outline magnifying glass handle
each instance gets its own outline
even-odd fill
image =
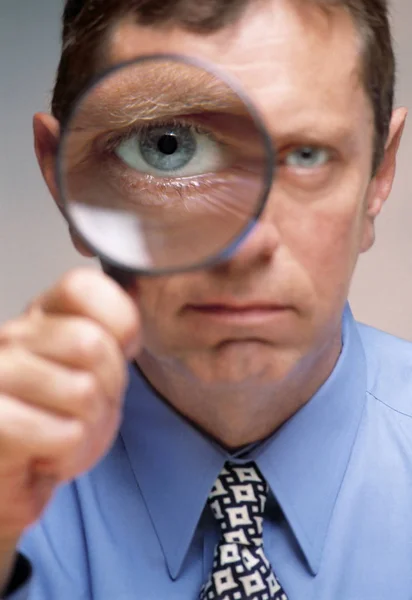
[[[126,271],[102,261],[101,263],[104,273],[111,277],[115,281],[123,288],[126,289],[131,286],[135,279],[136,275],[130,272]]]

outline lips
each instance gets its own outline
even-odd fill
[[[288,308],[286,305],[253,301],[246,303],[239,303],[232,301],[212,301],[208,302],[188,305],[189,309],[197,310],[207,312],[221,312],[242,313],[264,311],[273,311],[284,310]]]
[[[189,307],[189,309],[197,311],[202,313],[217,314],[233,314],[244,315],[256,313],[266,313],[284,310],[284,308],[274,307],[251,306],[243,307],[239,307],[216,305],[209,305],[205,306],[199,306]]]
[[[191,315],[195,318],[206,319],[212,323],[215,322],[222,325],[227,324],[241,327],[260,326],[258,327],[267,326],[276,318],[276,321],[288,312],[287,307],[283,305],[274,304],[252,303],[243,304],[231,303],[214,303],[192,305],[187,307],[186,314]]]
[[[240,302],[233,299],[225,298],[190,304],[186,305],[184,312],[188,321],[199,335],[217,335],[218,339],[228,336],[240,342],[247,339],[266,340],[275,326],[278,332],[287,325],[293,312],[292,307],[284,304],[254,300]]]

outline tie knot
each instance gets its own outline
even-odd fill
[[[239,466],[227,463],[221,472],[209,496],[209,504],[217,521],[219,522],[224,540],[227,544],[235,543],[243,545],[250,545],[261,546],[263,542],[263,515],[267,497],[268,487],[261,473],[254,463],[250,463],[243,466]]]

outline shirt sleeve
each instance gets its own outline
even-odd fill
[[[0,595],[0,600],[84,600],[89,597],[88,558],[83,533],[84,529],[74,484],[68,484],[57,489],[54,497],[39,521],[26,530],[19,542],[18,554],[12,576],[4,596]]]
[[[4,594],[1,600],[27,600],[29,596],[29,591],[32,574],[32,568],[29,562],[22,554],[18,554],[12,575]]]

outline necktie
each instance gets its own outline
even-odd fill
[[[254,462],[240,467],[227,463],[218,478],[211,492],[208,502],[221,528],[221,538],[216,548],[212,573],[201,591],[199,600],[287,600],[287,596],[277,580],[263,549],[263,517],[268,491],[268,486]]]

